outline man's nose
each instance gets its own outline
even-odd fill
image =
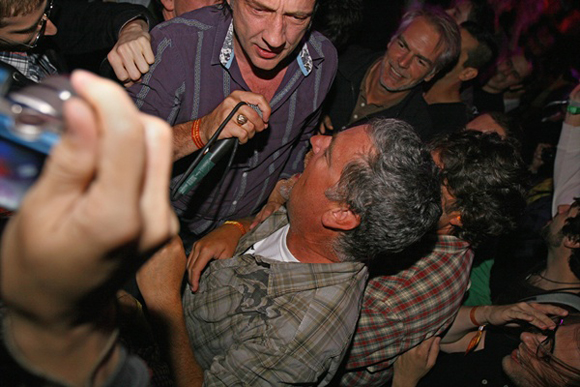
[[[263,39],[271,49],[280,49],[284,47],[285,43],[285,31],[286,27],[285,25],[284,16],[282,15],[275,14],[269,21],[266,26],[263,35]]]
[[[56,35],[57,31],[58,31],[57,28],[50,19],[48,19],[46,25],[44,35],[49,36]]]
[[[547,337],[542,335],[528,332],[522,332],[520,336],[520,340],[524,343],[528,350],[534,353],[536,352],[539,344],[541,342]]]
[[[316,154],[326,149],[330,143],[332,138],[330,137],[332,136],[320,135],[316,135],[311,137],[310,141],[312,146],[312,151]]]
[[[410,66],[413,56],[411,52],[407,51],[403,53],[402,53],[400,57],[398,58],[398,62],[399,66],[403,68],[407,68]]]

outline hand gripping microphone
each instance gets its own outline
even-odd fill
[[[218,136],[240,107],[246,104],[245,102],[239,102],[234,108],[218,128],[212,137],[208,142],[200,151],[196,158],[171,192],[171,200],[178,200],[196,186],[225,155],[231,154],[230,160],[228,164],[228,169],[234,157],[238,139],[234,137],[217,141]],[[257,105],[247,104],[252,108],[262,117],[262,112]]]

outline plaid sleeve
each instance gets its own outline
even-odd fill
[[[341,386],[362,385],[368,386],[382,385],[392,378],[392,365],[398,356],[428,338],[441,333],[450,325],[461,303],[468,283],[473,254],[466,243],[454,237],[442,235],[432,253],[420,259],[414,266],[395,275],[374,277],[368,284],[365,293],[361,315],[346,368],[348,372],[341,378]]]

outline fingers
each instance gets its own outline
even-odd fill
[[[66,130],[63,134],[60,142],[54,148],[44,167],[43,172],[37,183],[33,188],[31,193],[37,190],[51,192],[53,196],[62,193],[74,193],[84,191],[95,174],[98,148],[98,131],[95,113],[87,103],[77,98],[75,98],[66,102],[64,106],[64,114]]]
[[[141,119],[141,115],[126,93],[111,81],[99,78],[87,72],[75,72],[71,79],[72,83],[79,95],[92,105],[99,128],[99,134],[102,138],[101,143],[99,168],[102,192],[104,198],[112,198],[124,204],[125,208],[130,207],[131,202],[137,204],[144,178],[144,166],[146,153],[144,125]],[[131,152],[127,151],[127,144],[131,144]]]
[[[172,161],[172,136],[170,128],[166,122],[154,117],[142,115],[145,128],[147,153],[145,178],[140,205],[141,213],[144,226],[140,242],[140,251],[146,251],[152,249],[168,240],[178,232],[179,224],[170,204],[169,197],[169,184]]]
[[[238,103],[243,102],[257,106],[261,110],[262,117],[258,112],[248,105],[241,106],[226,125],[220,135],[219,139],[234,137],[238,138],[240,143],[244,144],[254,136],[256,132],[260,132],[267,128],[271,109],[264,97],[258,94],[242,91],[234,91],[213,111],[209,114],[201,118],[201,130],[200,134],[203,142],[207,142],[232,111]],[[241,121],[237,119],[240,117]]]
[[[118,79],[123,82],[138,81],[142,75],[149,71],[149,65],[154,63],[154,56],[150,41],[150,36],[148,32],[148,24],[144,21],[139,19],[131,22],[124,26],[119,35],[117,43],[110,52],[107,57]]]
[[[230,124],[229,133],[232,135],[228,137],[237,137],[240,143],[243,144],[247,143],[257,132],[260,132],[266,128],[266,126],[260,115],[254,109],[247,105],[242,105],[231,119]]]
[[[550,316],[552,315],[561,316],[566,316],[568,312],[566,310],[550,304],[544,304],[520,302],[516,304],[495,307],[501,316],[499,317],[493,317],[492,320],[500,319],[497,321],[492,321],[492,324],[496,325],[503,324],[518,320],[525,321],[541,329],[553,329],[556,325]]]
[[[271,108],[268,102],[262,95],[250,92],[240,91],[234,91],[230,96],[238,102],[243,101],[249,104],[257,106],[261,112],[261,120],[267,125],[269,121],[271,113]],[[255,112],[253,108],[246,106],[246,107]]]
[[[251,230],[277,210],[277,209],[282,205],[278,203],[268,202],[256,216],[253,221],[249,228]]]
[[[319,128],[319,133],[324,134],[327,132],[332,132],[334,129],[332,122],[329,116],[325,115],[321,120]]]
[[[427,368],[431,369],[435,364],[440,350],[440,346],[441,338],[439,337],[434,337],[428,340],[430,342],[428,346],[427,362],[426,363]]]
[[[187,261],[188,282],[189,282],[192,292],[196,292],[199,288],[199,281],[202,272],[207,265],[214,257],[214,253],[208,249],[200,246],[202,245],[198,242],[194,244],[192,251]]]

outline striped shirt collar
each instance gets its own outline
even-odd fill
[[[220,63],[227,69],[229,69],[234,59],[234,40],[233,20],[229,25],[219,56]],[[308,49],[306,41],[303,45],[297,58],[298,64],[304,76],[308,76],[311,72],[313,67],[313,61]]]

